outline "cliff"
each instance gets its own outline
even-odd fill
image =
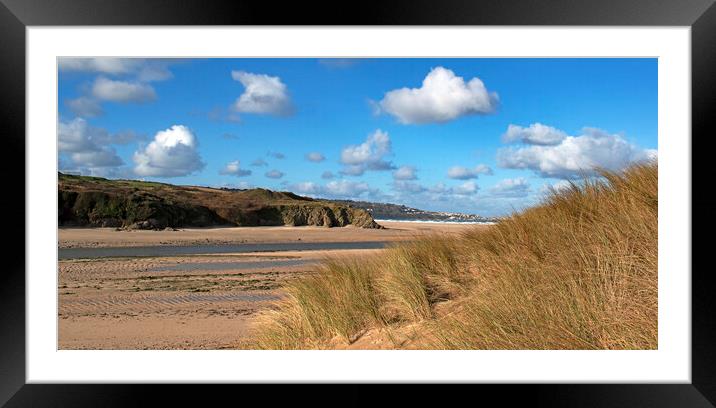
[[[363,228],[381,228],[367,211],[348,205],[299,196],[289,192],[277,192],[264,189],[222,189],[188,186],[177,186],[168,184],[130,180],[111,180],[94,177],[68,175],[60,173],[58,181],[58,222],[60,226],[86,226],[146,229],[157,229],[185,227],[232,226],[274,226],[285,225],[298,226],[309,225],[331,227],[340,227],[350,225]]]

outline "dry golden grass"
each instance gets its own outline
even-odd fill
[[[655,349],[657,345],[657,255],[658,171],[656,163],[635,165],[621,173],[603,172],[603,179],[580,183],[550,195],[542,204],[510,217],[486,230],[469,232],[458,238],[436,236],[393,247],[378,259],[347,259],[328,261],[316,275],[288,284],[288,297],[275,308],[259,317],[255,347],[272,349],[329,347],[329,342],[337,336],[348,342],[364,331],[373,328],[393,329],[407,323],[416,324],[426,334],[420,348],[455,349]],[[452,301],[437,314],[436,305],[446,300]]]

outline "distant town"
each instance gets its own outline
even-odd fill
[[[396,204],[348,200],[331,200],[331,201],[363,209],[371,213],[374,219],[379,220],[414,221],[454,222],[473,223],[490,223],[498,221],[498,217],[486,217],[474,214],[470,214],[451,212],[436,212],[423,210]]]

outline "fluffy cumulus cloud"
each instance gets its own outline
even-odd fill
[[[241,168],[239,159],[228,163],[218,172],[222,175],[228,175],[240,177],[251,175],[252,172],[250,170],[246,170]]]
[[[523,127],[516,125],[510,124],[507,130],[503,135],[503,141],[507,143],[518,142],[535,145],[556,145],[563,141],[568,135],[564,132],[553,127],[544,125],[540,123],[535,123],[527,127]]]
[[[396,167],[390,162],[385,159],[392,154],[392,145],[388,133],[378,129],[367,137],[364,143],[357,145],[351,145],[344,148],[341,153],[340,163],[343,164],[342,174],[357,176],[364,174],[367,170],[373,170],[377,171],[394,169]]]
[[[236,111],[243,113],[266,114],[281,116],[290,115],[293,111],[293,106],[286,86],[279,77],[275,77],[263,74],[258,74],[241,71],[232,71],[231,75],[234,80],[238,81],[244,86],[245,90],[243,94],[237,99],[233,106]]]
[[[284,175],[284,173],[278,170],[274,169],[267,172],[265,174],[266,177],[274,179],[279,179],[283,177]]]
[[[492,169],[488,166],[484,164],[479,164],[473,168],[469,168],[461,166],[455,166],[451,167],[448,171],[448,177],[453,179],[464,180],[473,179],[478,178],[479,175],[492,175],[493,173]]]
[[[490,189],[490,193],[495,196],[506,197],[525,197],[531,192],[530,186],[526,179],[522,178],[514,178],[512,179],[504,179],[500,181],[491,188]]]
[[[488,91],[482,80],[476,77],[466,82],[462,77],[456,76],[454,72],[443,67],[436,67],[431,70],[424,79],[420,88],[403,88],[390,91],[385,94],[382,100],[377,103],[378,109],[395,117],[400,123],[407,124],[441,123],[450,121],[462,116],[478,114],[488,114],[494,112],[498,103],[498,97],[496,93]]]
[[[83,118],[76,118],[71,121],[58,123],[58,149],[61,154],[66,154],[71,161],[61,161],[62,165],[65,169],[76,168],[84,168],[93,169],[120,166],[124,164],[111,144],[122,144],[123,140],[101,128],[90,126]]]
[[[594,175],[597,168],[601,168],[609,170],[620,170],[634,162],[657,159],[657,151],[653,149],[642,149],[624,139],[621,135],[609,133],[600,129],[590,128],[584,128],[582,134],[578,136],[566,136],[558,144],[550,145],[531,145],[499,149],[497,156],[500,167],[518,169],[530,169],[542,177],[573,178]]]
[[[91,89],[91,93],[93,97],[99,100],[123,103],[140,103],[150,101],[156,99],[156,94],[153,88],[149,85],[145,83],[133,81],[128,81],[114,80],[103,77],[98,77],[94,82]]]
[[[147,146],[135,152],[133,158],[135,163],[134,172],[139,176],[162,177],[172,177],[185,176],[202,169],[204,165],[198,152],[198,140],[188,127],[181,125],[175,125],[168,129],[158,132]]]
[[[322,153],[318,152],[311,152],[307,154],[306,155],[306,159],[309,161],[317,163],[325,160],[325,156]]]
[[[417,180],[416,169],[414,166],[402,166],[393,172],[393,176],[394,180]]]

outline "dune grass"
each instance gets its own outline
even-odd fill
[[[635,165],[621,173],[603,172],[600,179],[571,184],[568,188],[553,192],[540,205],[513,215],[486,229],[476,229],[458,237],[432,236],[389,248],[381,256],[368,259],[339,259],[328,261],[314,275],[290,283],[286,288],[288,295],[276,308],[261,315],[257,321],[254,347],[276,349],[326,348],[337,338],[348,343],[368,329],[384,329],[389,332],[406,324],[416,325],[424,335],[419,348],[454,349],[655,349],[657,345],[657,261],[658,169],[655,163]]]

